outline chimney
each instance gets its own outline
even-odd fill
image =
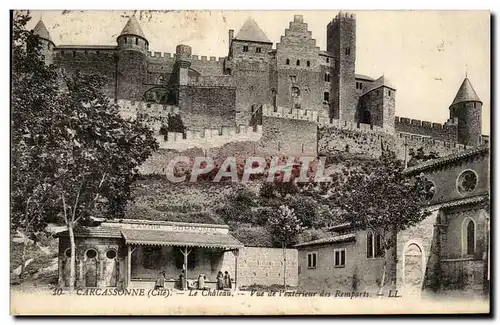
[[[229,42],[228,44],[230,50],[231,47],[231,43],[234,37],[234,30],[230,29],[229,32]]]

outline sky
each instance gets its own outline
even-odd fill
[[[449,108],[466,74],[483,103],[483,134],[490,135],[490,13],[486,11],[349,11],[356,15],[357,40],[356,72],[376,78],[384,75],[396,89],[396,115],[443,124],[449,117]],[[326,26],[339,11],[176,11],[31,11],[33,18],[27,28],[32,28],[42,17],[56,45],[80,44],[99,45],[114,45],[129,16],[135,14],[149,42],[151,51],[175,53],[176,44],[190,45],[194,55],[224,57],[228,51],[228,30],[233,29],[237,33],[248,16],[252,17],[275,45],[280,39],[295,14],[303,15],[304,20],[321,50],[326,50]]]

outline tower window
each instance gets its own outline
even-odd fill
[[[330,74],[329,73],[325,73],[325,74],[324,78],[325,82],[330,82]]]
[[[294,98],[298,98],[300,96],[300,92],[299,88],[295,87],[292,87],[292,97]]]
[[[76,51],[74,51],[72,53],[74,58],[75,56],[76,58]]]
[[[345,55],[348,55],[349,57],[350,53],[350,48],[348,47],[349,48],[345,48]]]
[[[290,64],[290,60],[288,59],[286,59],[286,65],[289,65]]]
[[[307,61],[306,65],[307,63],[307,67],[310,67],[310,61]]]
[[[388,90],[388,96],[391,96],[391,90]]]
[[[294,83],[297,81],[297,77],[295,76],[290,76],[290,80],[293,84]]]
[[[248,52],[249,50],[247,45],[244,45],[243,48],[243,52]]]
[[[324,92],[324,101],[329,102],[329,92]]]
[[[261,53],[261,48],[259,47],[256,48],[256,53]]]
[[[138,45],[138,38],[135,38],[135,44]]]
[[[473,105],[473,108],[476,108],[476,103],[474,101]]]
[[[124,38],[125,44],[127,44],[127,38],[126,37]]]
[[[296,63],[297,66],[300,66],[300,60],[297,60]]]
[[[359,84],[360,83],[356,82],[356,89],[359,89]]]
[[[327,56],[326,61],[328,64],[329,62],[329,58]]]
[[[363,83],[360,83],[360,89],[364,88],[363,87]]]

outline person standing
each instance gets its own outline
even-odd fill
[[[229,273],[227,272],[229,271],[225,271],[224,278],[224,287],[227,288],[231,289],[232,287],[231,278]]]
[[[200,290],[204,290],[205,288],[205,278],[204,274],[200,274],[198,280],[198,289]]]
[[[179,286],[180,290],[185,290],[185,274],[184,270],[182,270],[180,275],[179,276]]]
[[[155,282],[155,289],[163,289],[164,287],[166,278],[165,277],[165,271],[161,271],[157,277],[156,281]]]
[[[216,279],[217,283],[216,286],[217,290],[223,290],[224,288],[224,277],[222,271],[219,271]]]

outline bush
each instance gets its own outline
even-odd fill
[[[246,246],[255,247],[277,247],[273,245],[273,237],[271,233],[264,227],[240,227],[231,231],[232,236],[233,236]]]

